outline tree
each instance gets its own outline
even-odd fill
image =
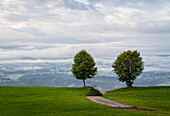
[[[73,63],[72,68],[71,70],[75,78],[78,79],[83,80],[84,86],[85,88],[86,84],[85,86],[85,80],[88,79],[95,77],[93,76],[96,75],[97,71],[97,67],[95,67],[96,64],[93,58],[90,54],[85,51],[87,50],[83,50],[81,51],[74,56],[74,65]]]
[[[144,69],[144,62],[142,61],[142,57],[140,57],[140,51],[139,53],[136,49],[136,51],[132,51],[128,50],[129,51],[123,52],[123,53],[119,55],[115,61],[116,62],[113,62],[112,66],[114,69],[113,71],[117,74],[119,78],[118,79],[119,81],[126,82],[126,84],[128,87],[132,87],[133,82],[137,77],[138,76],[141,74]]]

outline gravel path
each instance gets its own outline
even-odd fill
[[[87,96],[86,98],[96,103],[98,103],[102,104],[116,108],[123,109],[134,109],[134,107],[129,105],[126,105],[122,103],[117,102],[110,100],[97,96]]]

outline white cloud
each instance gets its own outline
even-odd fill
[[[87,1],[89,0],[74,0],[84,4],[91,4]]]
[[[65,36],[78,39],[86,39],[90,38],[90,40],[95,39],[103,35],[104,35],[104,38],[110,37],[110,33],[114,33],[116,29],[117,34],[113,34],[111,37],[125,37],[135,32],[140,33],[142,32],[138,30],[144,30],[148,28],[151,30],[157,28],[159,33],[159,27],[164,28],[168,27],[169,25],[168,21],[169,17],[167,14],[169,7],[168,2],[160,4],[161,8],[155,8],[155,11],[151,11],[148,7],[147,1],[146,3],[140,2],[135,3],[139,8],[135,6],[133,2],[128,1],[121,4],[113,1],[101,1],[95,2],[83,0],[76,0],[78,1],[71,0],[61,1],[63,0],[53,1],[29,1],[29,3],[20,0],[12,1],[4,0],[1,4],[1,10],[2,12],[0,16],[1,25],[0,26],[4,30],[0,32],[3,38],[23,38],[24,35],[29,38],[43,38],[47,33],[47,37],[51,38],[55,38],[57,36]],[[124,30],[130,30],[127,34]],[[160,17],[160,12],[167,12],[163,13]],[[38,37],[36,34],[41,32]],[[154,5],[150,4],[150,8]],[[105,28],[110,29],[106,31]],[[35,29],[39,31],[40,32],[36,32]],[[142,9],[145,7],[147,9]],[[26,30],[22,28],[27,28]],[[164,7],[161,5],[165,5]],[[100,34],[102,31],[102,35]],[[10,35],[7,33],[11,33]]]
[[[143,1],[135,1],[137,2],[126,1],[122,2],[109,0],[98,1],[80,0],[70,0],[44,1],[36,0],[38,1],[14,0],[3,0],[0,4],[1,5],[0,10],[0,29],[1,27],[0,36],[0,43],[2,47],[5,46],[5,47],[10,46],[9,42],[14,42],[10,44],[21,46],[12,50],[0,48],[0,52],[1,56],[5,58],[12,57],[33,56],[38,57],[47,57],[47,52],[49,57],[54,57],[71,56],[77,52],[82,49],[86,49],[92,52],[96,56],[111,56],[111,53],[117,53],[124,50],[131,49],[136,49],[140,50],[146,54],[150,53],[144,51],[149,51],[156,54],[165,54],[170,53],[166,51],[157,53],[155,52],[162,49],[169,49],[168,44],[170,35],[169,10],[169,2],[159,1],[154,1],[154,3],[145,0]],[[153,44],[157,42],[157,45]]]
[[[45,43],[31,43],[13,42],[9,43],[1,44],[0,49],[0,53],[1,59],[16,58],[24,57],[49,58],[54,58],[61,57],[59,58],[68,57],[72,57],[78,52],[83,49],[85,49],[96,58],[101,57],[112,57],[114,58],[120,53],[124,50],[130,50],[128,49],[134,50],[138,50],[143,53],[142,54],[146,55],[153,54],[160,54],[160,52],[155,51],[160,44],[159,43],[155,43],[153,40],[147,41],[139,41],[132,39],[126,39],[128,40],[113,42],[98,43],[80,44],[67,44]],[[127,44],[129,40],[130,42],[131,43]]]
[[[38,59],[40,60],[6,60],[0,61],[0,64],[9,64],[24,63],[72,63],[72,59],[62,60],[44,60]],[[41,67],[23,67],[22,70],[28,70],[35,69],[33,70],[37,69],[41,69]],[[16,69],[19,70],[21,69]]]

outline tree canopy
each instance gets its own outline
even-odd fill
[[[136,78],[136,77],[140,75],[144,69],[144,62],[142,61],[142,57],[140,55],[140,51],[139,53],[136,49],[136,51],[132,51],[128,50],[129,51],[124,51],[123,53],[119,55],[113,64],[112,63],[113,70],[118,76],[119,77],[118,80],[124,82],[126,82],[126,84],[128,87],[132,87],[133,82]]]
[[[88,79],[95,77],[93,76],[96,75],[97,71],[97,67],[95,67],[96,64],[93,58],[90,54],[85,51],[87,50],[83,50],[81,51],[74,56],[74,65],[73,63],[72,68],[71,70],[75,78],[78,79],[83,80],[84,86],[85,88],[85,80]]]

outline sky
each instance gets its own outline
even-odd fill
[[[0,59],[5,59],[25,57],[48,58],[58,58],[73,57],[78,52],[83,49],[85,49],[96,58],[102,58],[111,57],[115,58],[116,55],[125,50],[139,50],[143,56],[156,55],[170,55],[170,45],[169,47],[170,39],[170,0],[28,0],[0,0]]]

